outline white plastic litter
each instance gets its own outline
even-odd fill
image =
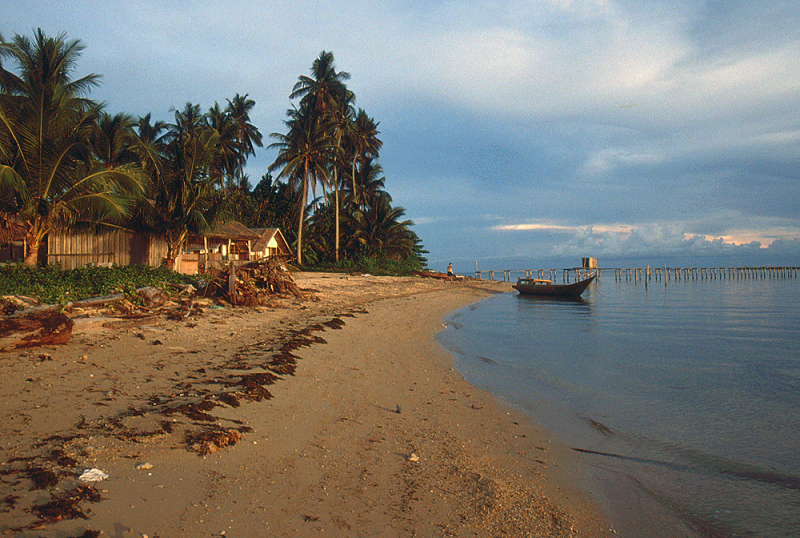
[[[110,476],[99,469],[93,468],[95,469],[87,469],[80,475],[79,480],[86,482],[92,482],[101,481],[108,478]]]

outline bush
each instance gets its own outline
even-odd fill
[[[337,272],[355,272],[366,273],[379,276],[408,276],[414,271],[421,269],[421,264],[416,258],[410,257],[405,259],[399,260],[369,256],[365,256],[355,260],[342,260],[337,262],[318,265],[316,269]]]
[[[71,270],[62,270],[57,264],[41,267],[27,267],[20,264],[0,267],[0,295],[22,295],[35,298],[45,304],[58,303],[62,304],[115,293],[123,293],[131,297],[137,288],[148,286],[161,287],[165,282],[174,283],[194,283],[195,277],[174,272],[164,268],[153,268],[144,265],[103,267],[86,266]]]

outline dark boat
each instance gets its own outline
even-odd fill
[[[553,284],[551,280],[520,278],[515,285],[511,286],[521,294],[525,295],[551,297],[578,298],[595,278],[594,275],[587,279],[570,284],[562,284],[564,285]]]

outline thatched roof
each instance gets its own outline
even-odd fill
[[[254,241],[258,240],[260,236],[240,223],[235,221],[231,221],[217,226],[210,232],[203,235],[209,237],[227,239],[234,241],[245,241],[250,240]]]
[[[12,217],[0,215],[0,244],[24,240],[26,236],[26,228]]]
[[[256,228],[251,230],[259,235],[260,239],[252,246],[254,251],[265,251],[270,242],[273,238],[275,239],[279,249],[284,254],[291,255],[291,249],[279,228]]]

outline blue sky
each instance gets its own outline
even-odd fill
[[[101,73],[103,83],[90,96],[107,104],[107,110],[170,119],[188,100],[205,108],[246,92],[257,103],[252,119],[264,135],[282,130],[291,88],[323,49],[334,52],[337,69],[349,72],[358,104],[380,123],[386,188],[413,221],[436,269],[452,260],[458,270],[543,267],[553,263],[573,264],[582,256],[594,256],[607,265],[635,259],[647,264],[800,264],[800,8],[796,2],[547,0],[543,1],[350,1],[302,0],[267,2],[231,1],[76,1],[57,6],[49,2],[10,0],[5,7],[0,32],[6,39],[41,28],[48,34],[82,40],[86,47],[75,74]],[[246,172],[257,182],[276,155],[266,148],[250,161]]]

